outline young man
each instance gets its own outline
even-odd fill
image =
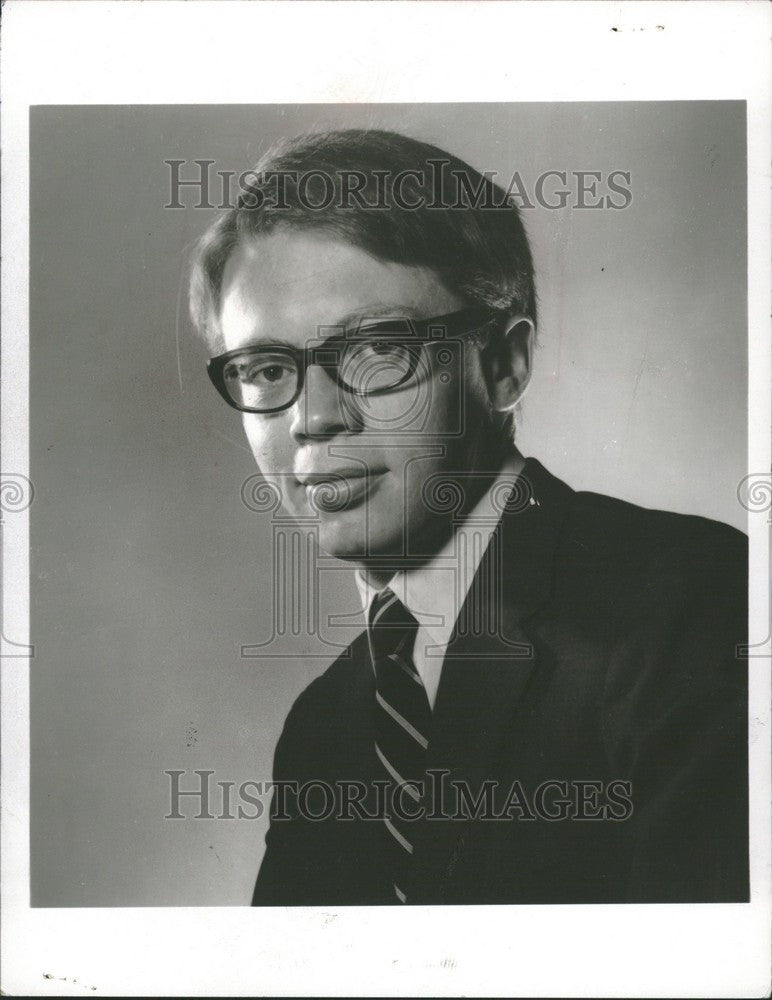
[[[210,376],[223,398],[240,412],[258,468],[293,516],[316,519],[322,549],[354,566],[367,620],[367,630],[295,701],[276,750],[272,821],[254,895],[254,904],[680,902],[748,900],[746,672],[737,652],[746,633],[746,555],[744,535],[724,525],[694,517],[647,510],[600,495],[575,492],[514,446],[513,412],[529,381],[536,316],[532,259],[519,214],[493,182],[440,149],[391,133],[353,130],[308,136],[283,144],[263,158],[237,206],[220,217],[201,242],[191,284],[193,318],[211,346]]]

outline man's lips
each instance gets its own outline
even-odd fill
[[[309,505],[320,513],[334,513],[357,506],[365,500],[376,486],[379,479],[387,471],[383,469],[366,469],[358,465],[357,467],[341,467],[331,470],[303,473],[296,475],[299,484],[304,487]]]
[[[354,467],[343,467],[325,471],[318,471],[296,474],[296,478],[301,485],[305,487],[313,486],[323,483],[330,483],[335,484],[344,481],[349,481],[375,477],[383,474],[386,469],[370,469],[358,466]]]

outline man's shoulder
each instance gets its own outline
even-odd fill
[[[615,550],[623,539],[626,545],[646,547],[653,543],[667,547],[700,544],[706,542],[740,548],[748,542],[743,532],[723,522],[698,515],[642,506],[630,501],[591,490],[577,490],[547,469],[536,458],[527,458],[522,475],[527,482],[518,499],[528,498],[529,504],[513,508],[528,511],[534,506],[545,505],[547,517],[542,519],[547,531],[559,526],[602,549]]]
[[[274,760],[274,780],[319,777],[319,770],[333,772],[339,766],[349,766],[350,761],[363,754],[363,747],[370,744],[363,734],[374,698],[374,679],[367,653],[367,640],[364,632],[330,664],[324,672],[309,683],[295,699],[285,720],[277,745]]]
[[[532,499],[524,511],[526,518],[516,536],[538,535],[540,540],[530,546],[544,555],[552,549],[565,566],[576,564],[588,568],[596,567],[598,574],[613,578],[617,570],[634,568],[645,573],[647,569],[657,570],[664,562],[672,570],[680,566],[684,570],[704,565],[722,568],[725,564],[741,567],[747,560],[747,536],[728,524],[697,515],[650,508],[594,491],[575,490],[546,469],[536,459],[527,459],[526,468]]]
[[[362,632],[348,647],[344,649],[322,673],[308,684],[296,698],[288,716],[288,720],[300,724],[310,723],[314,726],[318,725],[322,717],[319,713],[329,706],[341,710],[347,701],[363,694],[371,683],[371,670],[367,654],[366,632]]]
[[[747,538],[741,531],[725,523],[697,515],[643,507],[624,500],[590,491],[576,491],[568,508],[566,526],[568,540],[589,542],[602,553],[621,552],[627,558],[633,555],[646,557],[658,551],[695,548],[701,549],[705,545],[731,550],[742,551],[747,545]]]
[[[619,499],[588,491],[574,492],[568,505],[557,548],[558,564],[570,579],[572,566],[582,579],[596,583],[606,593],[621,585],[626,587],[632,598],[644,594],[655,600],[683,600],[699,591],[743,595],[747,578],[748,540],[745,534],[728,524],[701,516],[647,508]]]
[[[535,458],[526,460],[529,502],[511,516],[504,546],[511,555],[509,565],[518,601],[529,603],[529,588],[539,596],[549,591],[566,614],[579,618],[629,621],[639,617],[685,614],[687,605],[703,608],[703,616],[722,603],[732,606],[740,617],[747,588],[748,548],[746,535],[729,525],[702,516],[650,508],[594,491],[575,490],[543,467]]]

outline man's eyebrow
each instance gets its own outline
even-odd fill
[[[378,320],[407,318],[408,319],[419,319],[421,311],[410,305],[395,305],[391,303],[372,303],[348,313],[333,323],[317,324],[316,335],[322,334],[326,336],[336,330],[348,330],[363,323],[377,322]],[[280,336],[269,337],[256,335],[243,344],[241,349],[272,347],[283,347],[297,350],[297,345]],[[309,340],[314,338],[310,335]]]
[[[376,321],[383,319],[398,319],[403,318],[418,319],[420,311],[413,306],[405,305],[395,305],[391,303],[371,303],[364,307],[360,307],[340,318],[336,324],[327,324],[331,326],[338,326],[344,328],[349,328],[364,322]]]
[[[248,350],[254,348],[267,348],[276,347],[287,348],[296,351],[298,346],[280,337],[255,336],[257,337],[251,338],[236,350]]]

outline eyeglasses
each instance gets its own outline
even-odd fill
[[[239,411],[264,414],[279,412],[291,406],[300,396],[308,367],[313,364],[323,367],[344,391],[361,397],[386,393],[406,385],[415,375],[424,350],[429,345],[476,333],[502,313],[485,307],[472,307],[426,320],[404,319],[363,320],[353,331],[343,331],[317,341],[304,348],[294,348],[283,345],[257,345],[237,349],[212,358],[207,363],[208,374],[215,387],[227,403]]]

